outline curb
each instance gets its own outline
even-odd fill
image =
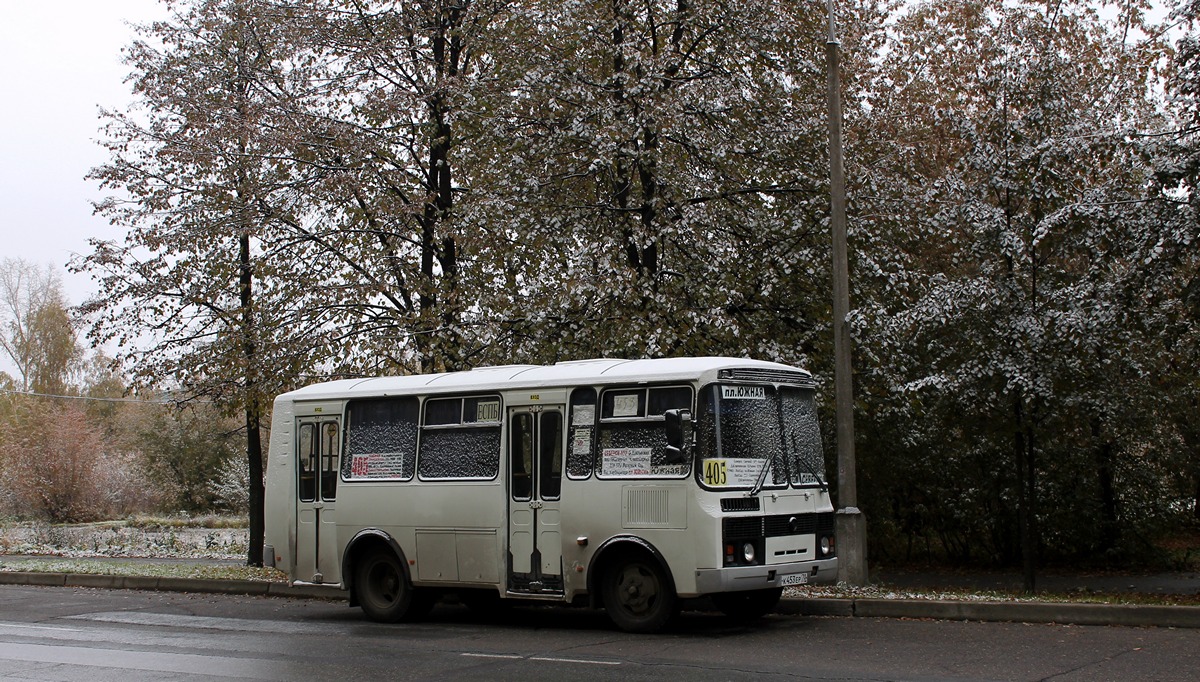
[[[1035,602],[990,602],[878,599],[790,598],[781,600],[775,612],[786,615],[844,617],[932,619],[944,620],[1147,627],[1200,628],[1200,606],[1121,605]],[[0,585],[98,588],[281,597],[305,599],[347,599],[346,592],[333,586],[301,585],[258,581],[201,579],[64,573],[0,572]]]
[[[1009,622],[1145,627],[1200,628],[1200,606],[1130,605],[1108,604],[1032,602],[991,602],[875,599],[860,598],[856,599],[783,599],[776,612],[795,615],[956,620],[965,621]]]

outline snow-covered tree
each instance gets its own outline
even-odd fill
[[[1122,6],[1112,19],[1087,2],[1036,3],[992,0],[921,3],[900,18],[873,89],[881,162],[873,172],[880,229],[863,255],[863,268],[878,287],[858,319],[872,377],[867,382],[880,412],[878,439],[869,458],[909,458],[873,464],[904,479],[926,476],[900,489],[928,500],[901,520],[909,533],[940,533],[949,549],[1024,559],[1026,587],[1033,590],[1038,548],[1044,542],[1062,554],[1111,547],[1118,541],[1121,498],[1116,480],[1135,465],[1118,461],[1136,455],[1136,445],[1122,439],[1132,379],[1143,380],[1147,373],[1124,353],[1138,341],[1129,294],[1131,255],[1147,226],[1132,208],[1143,204],[1147,168],[1133,139],[1156,124],[1150,86],[1163,46],[1147,36],[1141,6]]]
[[[1156,386],[1154,426],[1163,439],[1157,451],[1163,455],[1161,466],[1172,474],[1170,487],[1161,496],[1172,502],[1189,499],[1193,517],[1200,522],[1200,420],[1195,416],[1200,413],[1200,342],[1200,216],[1197,204],[1197,192],[1200,187],[1200,4],[1192,0],[1180,1],[1173,16],[1186,31],[1178,43],[1168,85],[1174,128],[1170,134],[1150,139],[1156,162],[1155,188],[1163,202],[1159,210],[1143,217],[1150,225],[1135,257],[1142,276],[1154,285],[1155,295],[1144,300],[1148,329],[1153,330],[1154,342],[1142,350],[1155,362]]]
[[[709,353],[749,354],[807,363],[821,336],[828,303],[826,213],[828,176],[825,125],[825,4],[756,0],[746,3],[675,0],[639,3],[621,2],[527,2],[511,19],[507,36],[520,36],[494,47],[497,80],[505,86],[487,108],[491,145],[484,160],[487,170],[469,218],[489,227],[498,247],[486,254],[509,306],[495,309],[498,351],[542,360],[603,354],[643,356]],[[869,4],[845,15],[852,42],[880,19]]]
[[[136,99],[130,112],[105,112],[105,144],[111,158],[90,174],[112,193],[96,209],[127,233],[120,239],[93,239],[93,252],[76,262],[75,267],[93,274],[101,291],[82,308],[93,321],[90,337],[99,344],[116,344],[119,356],[142,385],[179,385],[183,399],[203,397],[244,418],[251,501],[249,563],[262,564],[262,422],[271,395],[294,382],[298,373],[312,364],[312,346],[294,319],[304,308],[296,293],[308,291],[303,255],[281,231],[301,200],[295,165],[283,163],[293,146],[287,104],[295,81],[295,49],[277,29],[277,5],[263,0],[199,0],[169,3],[172,18],[141,28],[142,38],[128,48],[126,58]]]

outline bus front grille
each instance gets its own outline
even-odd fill
[[[722,498],[720,501],[722,512],[740,512],[759,511],[760,507],[760,499],[757,497],[735,497],[733,498]]]
[[[823,513],[793,514],[723,518],[723,535],[726,540],[767,537],[776,537],[822,533],[832,534],[834,526],[834,515],[831,511]]]

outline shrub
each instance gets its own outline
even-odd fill
[[[6,426],[1,454],[4,486],[13,510],[26,510],[29,515],[55,523],[91,520],[103,517],[107,511],[105,470],[101,463],[103,453],[101,433],[89,423],[83,409],[76,405],[55,405],[39,401],[32,401],[19,407],[14,417]]]

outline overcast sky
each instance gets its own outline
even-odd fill
[[[135,36],[128,23],[141,23],[166,16],[157,0],[59,0],[55,2],[0,0],[0,63],[3,67],[3,105],[0,110],[0,232],[4,238],[0,255],[52,265],[61,270],[70,302],[78,304],[95,290],[89,278],[69,275],[64,266],[73,254],[88,252],[88,237],[114,238],[120,234],[103,219],[93,216],[90,201],[101,196],[94,183],[83,179],[90,168],[106,160],[104,150],[95,143],[99,136],[98,107],[123,109],[130,100],[126,68],[121,62],[121,51]]]

